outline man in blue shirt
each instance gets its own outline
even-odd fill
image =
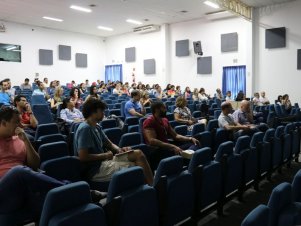
[[[87,179],[94,181],[101,182],[109,181],[114,173],[124,168],[137,165],[143,168],[146,183],[152,186],[153,180],[153,175],[146,158],[140,150],[133,150],[129,147],[120,148],[111,142],[99,126],[97,125],[103,118],[106,107],[105,103],[97,99],[90,99],[84,103],[82,111],[86,121],[80,124],[75,134],[74,141],[74,147],[75,155],[79,156],[80,161],[83,163],[83,169]]]
[[[9,94],[7,93],[8,83],[5,81],[1,81],[0,84],[0,104],[3,105],[10,105],[10,101],[11,101]]]
[[[140,91],[136,90],[133,90],[131,93],[131,95],[132,99],[127,102],[126,103],[124,109],[124,113],[126,118],[135,116],[138,117],[144,117],[145,113],[145,110],[143,106],[141,105],[140,100],[141,96]]]

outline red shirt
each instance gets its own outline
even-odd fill
[[[145,120],[143,124],[143,131],[146,129],[150,129],[154,131],[156,134],[156,139],[160,140],[160,141],[168,143],[168,135],[170,134],[171,128],[170,124],[167,118],[162,118],[161,121],[157,120],[154,116],[151,116]],[[145,143],[148,144],[149,144],[149,142],[144,134]]]
[[[8,171],[15,166],[21,165],[25,165],[26,161],[26,148],[24,142],[16,136],[12,136],[14,137],[4,139],[0,139],[0,178],[5,175],[7,171]]]
[[[21,123],[24,124],[28,124],[26,125],[30,124],[30,116],[31,114],[27,112],[23,112],[21,115]]]

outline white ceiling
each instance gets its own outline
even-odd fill
[[[38,26],[56,29],[76,32],[106,37],[129,32],[138,25],[129,24],[125,20],[129,18],[142,21],[143,25],[152,24],[157,24],[172,23],[190,20],[200,18],[206,14],[217,10],[203,4],[203,0],[0,0],[0,20],[9,21]],[[289,1],[291,0],[243,0],[244,2],[253,6],[259,6]],[[70,5],[77,5],[88,8],[92,3],[97,6],[92,8],[92,13],[85,13],[69,9]],[[53,17],[63,19],[63,22],[48,21],[41,18],[44,16]],[[113,27],[114,31],[104,31],[97,29],[97,26]],[[183,10],[187,11],[187,13],[179,12]],[[146,18],[150,21],[145,22]]]

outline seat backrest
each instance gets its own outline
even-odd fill
[[[193,117],[196,118],[200,118],[202,116],[202,112],[200,111],[194,111],[192,114]]]
[[[98,206],[94,204],[91,204],[91,201],[89,185],[85,182],[84,181],[73,183],[52,189],[48,193],[45,200],[43,210],[41,216],[39,226],[46,226],[54,224],[59,225],[64,225],[68,226],[72,225],[76,226],[81,225],[85,222],[89,222],[89,225],[106,225],[104,211]]]
[[[116,119],[107,119],[102,121],[101,120],[100,124],[103,130],[104,129],[117,127],[117,124]]]
[[[121,129],[117,127],[113,128],[104,129],[103,131],[109,139],[110,141],[116,145],[119,145],[120,140],[123,133]]]
[[[186,136],[188,131],[188,129],[186,125],[178,125],[177,127],[176,125],[174,129],[176,133],[182,135],[182,136]]]
[[[198,139],[201,145],[201,147],[211,147],[212,145],[212,134],[210,132],[206,131],[199,133],[195,135],[194,136],[195,139],[196,137],[197,141]]]
[[[125,147],[130,146],[137,145],[141,143],[142,143],[141,140],[141,134],[138,132],[135,132],[131,133],[123,134],[121,137],[119,145],[121,147]]]
[[[284,133],[287,134],[291,133],[292,132],[294,128],[292,123],[288,123],[285,127],[284,129]]]
[[[234,145],[232,141],[229,141],[225,142],[221,144],[220,145],[217,151],[215,159],[216,161],[220,162],[224,154],[225,155],[229,155],[227,156],[233,155],[233,147]]]
[[[42,104],[47,104],[47,103],[44,96],[42,95],[35,95],[31,97],[31,105]]]
[[[154,186],[158,183],[161,177],[162,176],[166,175],[167,177],[169,176],[178,174],[182,172],[183,170],[183,158],[179,156],[173,156],[161,160],[157,169],[154,180]]]
[[[53,123],[50,123],[46,124],[38,125],[36,130],[35,139],[36,140],[40,139],[39,138],[39,137],[47,135],[56,134],[60,134],[59,129],[57,125],[58,124]]]
[[[251,140],[249,136],[240,136],[237,140],[235,146],[234,151],[236,154],[240,154],[241,152],[250,148],[250,140]]]
[[[212,153],[210,148],[209,147],[205,147],[205,148],[200,149],[194,152],[194,153],[191,159],[189,165],[188,170],[191,174],[199,165],[205,165],[211,162],[212,160]]]
[[[38,153],[39,151],[40,161],[41,163],[45,161],[53,159],[58,158],[65,156],[68,156],[68,147],[67,143],[63,141],[58,141],[60,142],[55,142],[41,145],[39,148]]]
[[[292,184],[293,200],[295,202],[301,202],[301,170],[299,170],[294,177]]]
[[[215,110],[214,113],[214,119],[218,119],[218,118],[220,115],[222,111],[220,110]]]
[[[244,219],[241,225],[242,226],[268,226],[269,224],[269,218],[270,212],[268,207],[264,205],[261,204],[258,206],[249,213]]]
[[[278,116],[282,116],[283,114],[281,108],[281,106],[277,104],[277,105],[274,106],[276,115]]]
[[[274,188],[271,194],[267,205],[270,209],[270,226],[277,225],[279,215],[282,210],[287,206],[292,203],[292,188],[290,184],[286,182],[280,184]]]
[[[124,122],[125,124],[130,125],[138,125],[139,123],[139,118],[134,116],[132,117],[127,117]]]
[[[80,181],[81,179],[80,172],[81,166],[80,161],[77,157],[71,156],[66,156],[59,158],[53,159],[46,161],[41,164],[41,169],[45,171],[47,175],[54,178],[58,180],[66,180],[74,182],[76,181]]]
[[[113,115],[112,114],[117,116],[121,116],[121,110],[119,109],[112,109],[110,110],[109,111],[109,115]]]
[[[263,141],[264,135],[264,133],[262,132],[258,132],[254,134],[253,134],[250,144],[250,148],[256,148],[257,144]]]
[[[218,120],[216,119],[212,119],[214,120],[209,120],[207,127],[207,131],[211,131],[210,132],[214,129],[217,129],[219,127],[218,124]]]
[[[172,113],[168,113],[170,112],[166,113],[166,117],[168,120],[169,121],[173,121],[174,119],[174,114]]]
[[[269,129],[265,132],[265,134],[263,140],[265,142],[270,142],[270,140],[274,138],[275,133],[275,129],[271,128]]]
[[[198,123],[194,125],[192,131],[191,135],[193,136],[197,134],[205,131],[206,127],[207,126],[203,123]]]
[[[44,124],[53,123],[53,118],[49,108],[48,104],[35,104],[37,105],[33,105],[32,108],[34,114],[39,124],[39,125]]]
[[[274,137],[280,139],[281,137],[284,133],[284,126],[278,126],[275,131],[275,133]]]
[[[141,167],[135,166],[136,167],[132,167],[121,170],[115,173],[114,174],[112,178],[109,186],[107,198],[107,202],[112,202],[113,198],[121,194],[121,193],[139,186],[144,185],[144,176],[143,171]]]
[[[120,110],[121,112],[121,116],[125,117],[125,111],[124,113],[125,109],[125,105],[127,101],[122,101],[124,102],[121,102]]]

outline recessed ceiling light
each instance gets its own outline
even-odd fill
[[[96,28],[103,30],[109,31],[113,31],[113,29],[108,27],[103,26],[99,26]]]
[[[220,8],[219,5],[210,1],[206,1],[203,3],[211,7],[216,9]]]
[[[180,13],[187,13],[189,11],[185,10],[181,10],[183,11],[180,11]]]
[[[91,9],[78,6],[74,5],[71,5],[70,8],[76,10],[89,13],[93,11]]]
[[[142,25],[142,22],[135,20],[131,19],[127,19],[126,22],[131,23],[137,25]]]
[[[54,21],[59,22],[63,22],[63,20],[62,19],[50,17],[44,16],[43,19],[45,19]]]

